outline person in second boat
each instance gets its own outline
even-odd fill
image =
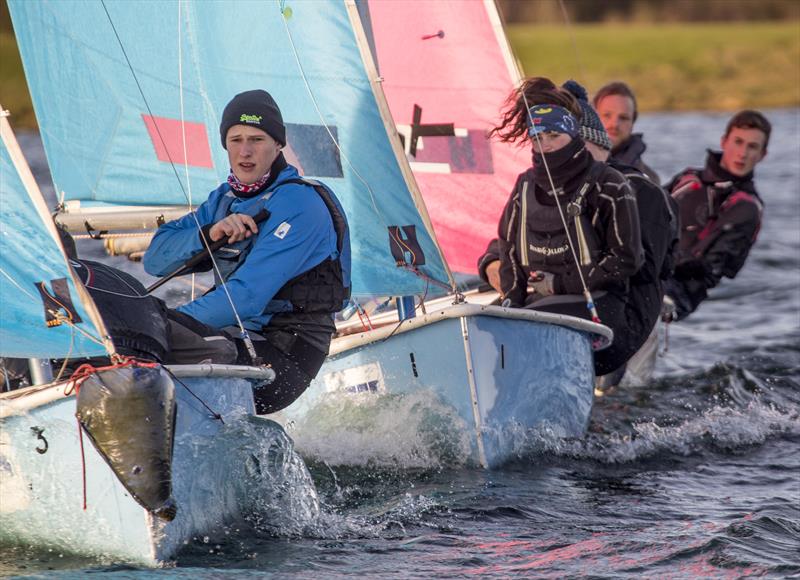
[[[254,390],[257,414],[273,413],[286,407],[303,393],[320,368],[328,352],[334,327],[333,316],[349,300],[350,274],[350,248],[348,224],[341,205],[330,189],[318,182],[301,178],[296,168],[286,162],[282,150],[286,145],[286,131],[280,110],[271,95],[263,90],[251,90],[236,95],[223,110],[220,131],[222,146],[227,150],[231,169],[229,176],[194,213],[160,226],[143,259],[146,272],[160,277],[171,273],[211,243],[227,239],[227,244],[195,270],[214,269],[216,286],[206,294],[178,308],[180,312],[216,329],[236,326],[239,320],[248,332],[258,357],[276,371],[276,379],[271,385]],[[237,338],[241,363],[252,362],[245,343]],[[265,216],[258,224],[254,217]]]
[[[623,82],[616,81],[607,84],[600,88],[594,96],[593,104],[611,140],[612,145],[611,156],[623,164],[634,167],[642,172],[654,183],[660,185],[660,179],[656,172],[642,161],[642,156],[646,149],[641,133],[633,133],[633,128],[638,116],[638,109],[635,95],[629,86]]]
[[[519,176],[500,221],[495,254],[491,250],[479,262],[479,272],[484,280],[497,282],[502,297],[510,305],[592,319],[584,295],[583,279],[593,298],[601,322],[610,327],[618,337],[625,337],[627,325],[626,310],[631,278],[640,268],[644,260],[636,199],[625,177],[615,169],[593,159],[579,133],[582,110],[573,95],[544,78],[527,79],[511,97],[501,123],[491,132],[503,141],[516,142],[524,138],[531,140],[534,165]],[[630,349],[604,350],[595,356],[595,370],[598,375],[609,373],[625,363]]]
[[[691,314],[706,297],[708,290],[716,286],[723,277],[734,278],[743,266],[750,250],[757,238],[762,223],[763,203],[754,186],[754,168],[766,155],[772,126],[764,115],[757,111],[746,110],[738,113],[731,118],[721,139],[721,152],[709,150],[704,168],[689,168],[676,175],[667,187],[680,208],[681,234],[674,275],[667,283],[664,318],[668,320],[681,320]]]
[[[661,312],[665,281],[672,275],[674,264],[674,253],[677,247],[679,233],[678,206],[666,191],[656,183],[652,182],[643,172],[610,156],[612,144],[596,112],[588,101],[588,96],[584,88],[575,81],[571,80],[561,85],[577,99],[582,111],[580,123],[580,136],[584,139],[587,148],[596,161],[605,162],[624,175],[636,197],[640,224],[641,239],[645,258],[643,265],[630,279],[630,289],[626,306],[626,317],[629,323],[626,333],[616,337],[608,355],[613,357],[614,351],[621,350],[625,352],[622,358],[632,356],[646,343],[654,347],[646,352],[654,354],[657,346],[657,333],[656,324]],[[617,384],[624,374],[625,365],[614,372],[605,376],[601,386]]]

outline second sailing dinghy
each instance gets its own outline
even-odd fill
[[[369,428],[381,439],[382,426],[369,417],[381,407],[381,400],[419,395],[445,412],[447,427],[463,445],[460,460],[487,467],[495,467],[512,458],[530,429],[548,429],[557,436],[576,436],[585,432],[592,403],[594,378],[592,348],[612,338],[608,327],[574,318],[488,305],[495,294],[461,296],[446,265],[448,288],[424,271],[444,255],[461,274],[475,274],[477,258],[496,232],[497,220],[515,176],[516,152],[488,141],[485,135],[498,108],[513,87],[516,74],[493,2],[358,2],[359,17],[352,16],[353,40],[361,51],[364,69],[372,87],[371,99],[379,106],[394,156],[384,162],[401,167],[408,192],[372,184],[377,198],[412,196],[423,218],[428,214],[424,204],[433,205],[432,220],[423,220],[437,249],[432,253],[419,243],[420,230],[386,216],[400,228],[388,230],[395,260],[381,263],[386,275],[396,269],[418,273],[426,287],[413,298],[397,287],[388,291],[373,283],[353,286],[360,295],[389,295],[397,297],[400,314],[374,318],[359,330],[357,323],[341,323],[329,357],[309,390],[283,413],[301,449],[331,462],[342,456],[381,462],[381,457],[369,457],[357,449],[342,454],[342,446],[370,439],[352,435]],[[351,218],[351,232],[356,246],[366,234],[359,220]],[[404,151],[397,147],[395,123],[399,127]],[[447,297],[424,302],[445,290]],[[353,259],[355,273],[366,266]],[[394,118],[389,117],[385,92],[388,96]],[[312,443],[332,440],[337,443],[322,446]],[[353,306],[364,316],[359,303]]]

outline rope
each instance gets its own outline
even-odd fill
[[[354,301],[356,307],[356,311],[358,315],[364,331],[368,331],[374,328],[372,324],[368,314],[361,306],[357,301]],[[364,322],[366,317],[366,323]]]
[[[167,368],[163,367],[166,372],[179,384],[190,394],[196,399],[208,410],[211,415],[213,419],[219,420],[224,426],[225,423],[221,414],[215,411],[201,398],[195,393],[182,381]]]

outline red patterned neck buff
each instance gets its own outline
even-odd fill
[[[233,190],[237,193],[244,194],[255,192],[262,188],[267,181],[270,175],[270,172],[268,172],[258,180],[252,184],[244,184],[237,178],[231,169],[227,181],[231,188]]]

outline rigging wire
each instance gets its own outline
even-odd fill
[[[185,4],[185,0],[178,0],[177,4],[178,10],[178,32],[177,36],[178,52],[179,101],[180,103],[180,115],[183,153],[184,159],[185,176],[187,188],[189,212],[192,206],[192,193],[191,182],[188,163],[188,150],[186,138],[183,80],[183,64],[182,59],[183,55],[182,46],[182,14],[181,5]],[[196,273],[191,273],[191,287],[190,300],[195,300],[196,282]]]
[[[341,158],[344,159],[348,166],[365,187],[368,193],[374,209],[384,227],[389,227],[377,204],[373,190],[367,181],[358,171],[340,145],[326,121],[308,80],[303,66],[300,60],[299,55],[292,34],[288,25],[285,4],[284,0],[278,0],[279,8],[283,17],[282,20],[289,42],[290,47],[302,80],[319,119],[337,150]]]
[[[570,18],[563,0],[559,0],[559,4],[568,30],[570,34],[570,37],[577,65],[582,79],[586,78],[585,72],[578,48],[573,26],[571,24]]]

